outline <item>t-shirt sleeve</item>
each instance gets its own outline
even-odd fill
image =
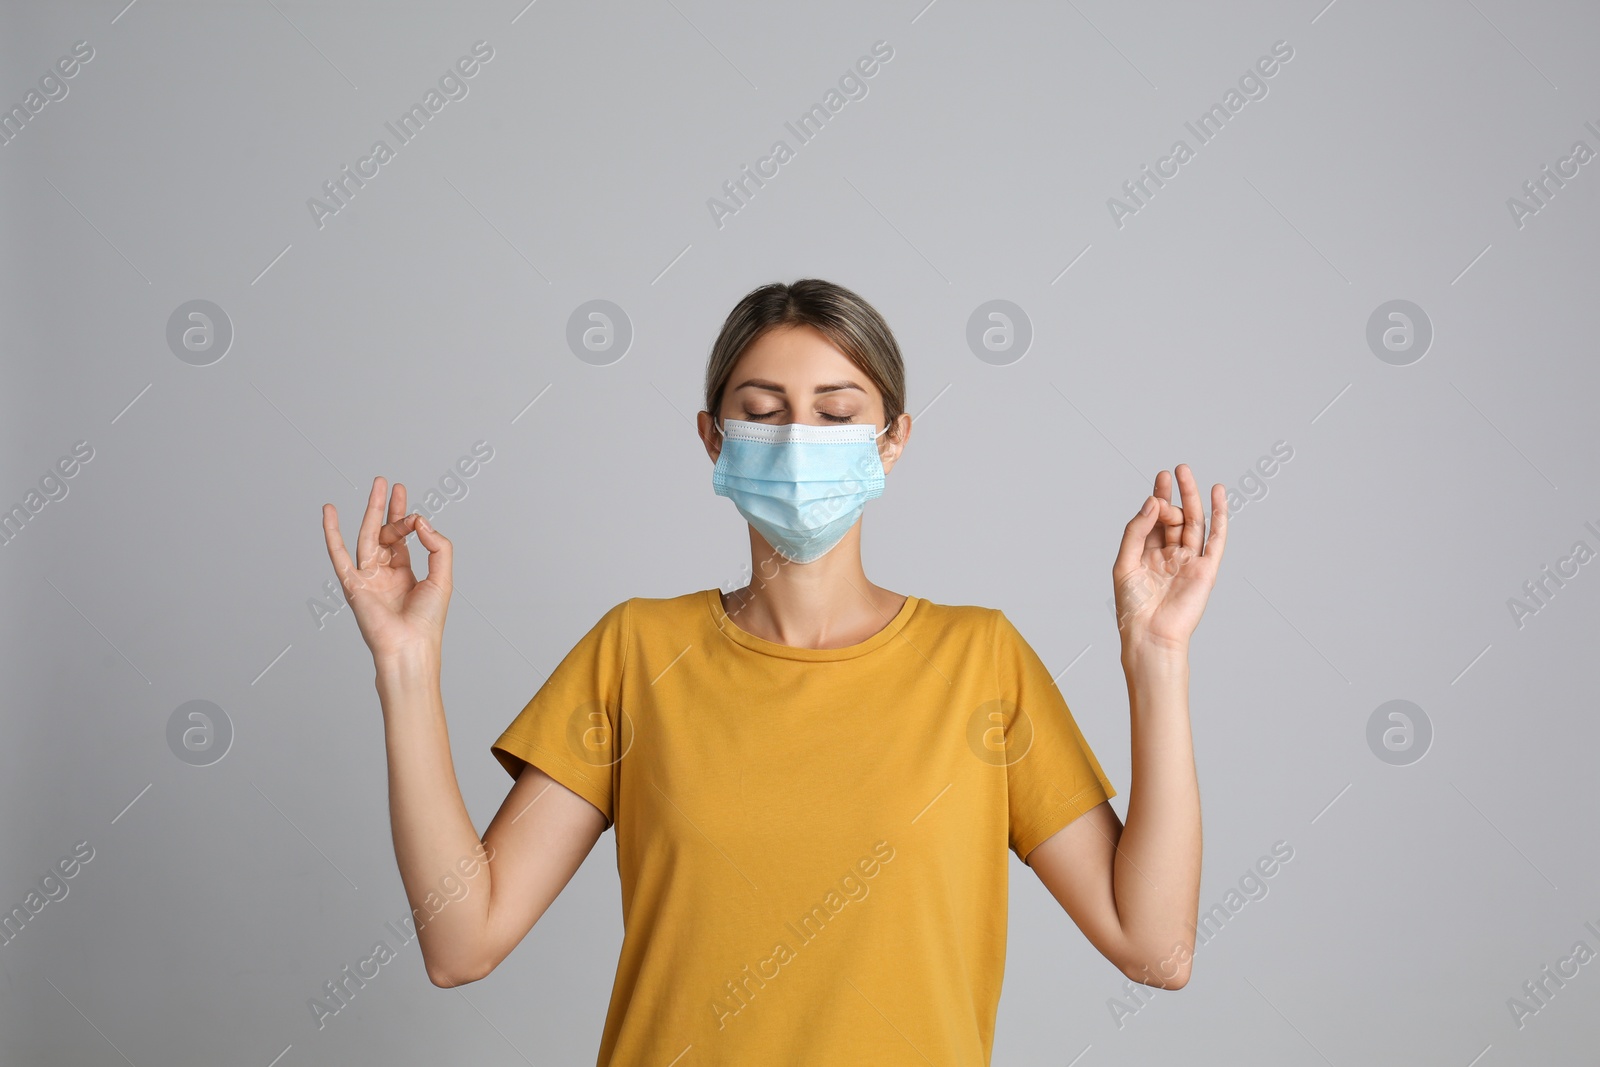
[[[1081,732],[1063,696],[1043,662],[1001,610],[993,610],[994,653],[1002,711],[1007,725],[1005,742],[1009,816],[1009,844],[1022,860],[1037,846],[1085,812],[1117,794]]]
[[[499,762],[515,779],[527,763],[535,766],[557,782],[586,799],[605,815],[605,830],[614,824],[614,768],[631,742],[631,730],[620,703],[629,637],[628,600],[609,609],[565,656],[490,749]]]

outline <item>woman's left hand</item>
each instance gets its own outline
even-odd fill
[[[1150,653],[1186,655],[1190,637],[1201,618],[1221,561],[1227,532],[1227,503],[1225,487],[1219,483],[1212,486],[1212,525],[1208,538],[1198,483],[1186,463],[1175,467],[1182,507],[1170,504],[1172,475],[1164,469],[1156,476],[1153,496],[1127,525],[1113,570],[1117,618],[1125,659]]]

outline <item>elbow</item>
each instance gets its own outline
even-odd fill
[[[475,966],[465,968],[459,967],[449,967],[429,961],[425,961],[426,974],[431,983],[440,988],[452,988],[478,981],[487,976],[494,968]]]
[[[1192,967],[1192,947],[1181,942],[1162,955],[1144,954],[1119,962],[1119,968],[1126,977],[1137,983],[1168,990],[1178,990],[1188,984]]]
[[[1188,983],[1191,971],[1187,965],[1177,970],[1171,977],[1159,976],[1151,983],[1166,990],[1176,990],[1184,988]]]
[[[1131,981],[1145,985],[1168,990],[1182,989],[1188,982],[1190,974],[1189,966],[1158,971],[1148,965],[1137,967],[1122,967],[1122,973]]]

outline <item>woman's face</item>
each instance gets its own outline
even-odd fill
[[[749,347],[737,362],[725,388],[716,420],[736,419],[765,424],[801,423],[818,425],[871,424],[876,432],[884,428],[884,411],[881,393],[866,375],[813,326],[771,328]],[[886,473],[891,467],[910,431],[910,415],[900,414],[896,433],[878,437],[879,454]],[[701,412],[698,428],[714,463],[720,451],[721,438],[709,416]]]

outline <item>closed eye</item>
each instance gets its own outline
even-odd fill
[[[848,423],[853,421],[854,415],[836,415],[824,412],[818,412],[823,418],[833,422]],[[759,421],[777,414],[777,410],[759,413],[746,413],[746,418],[751,421]]]

